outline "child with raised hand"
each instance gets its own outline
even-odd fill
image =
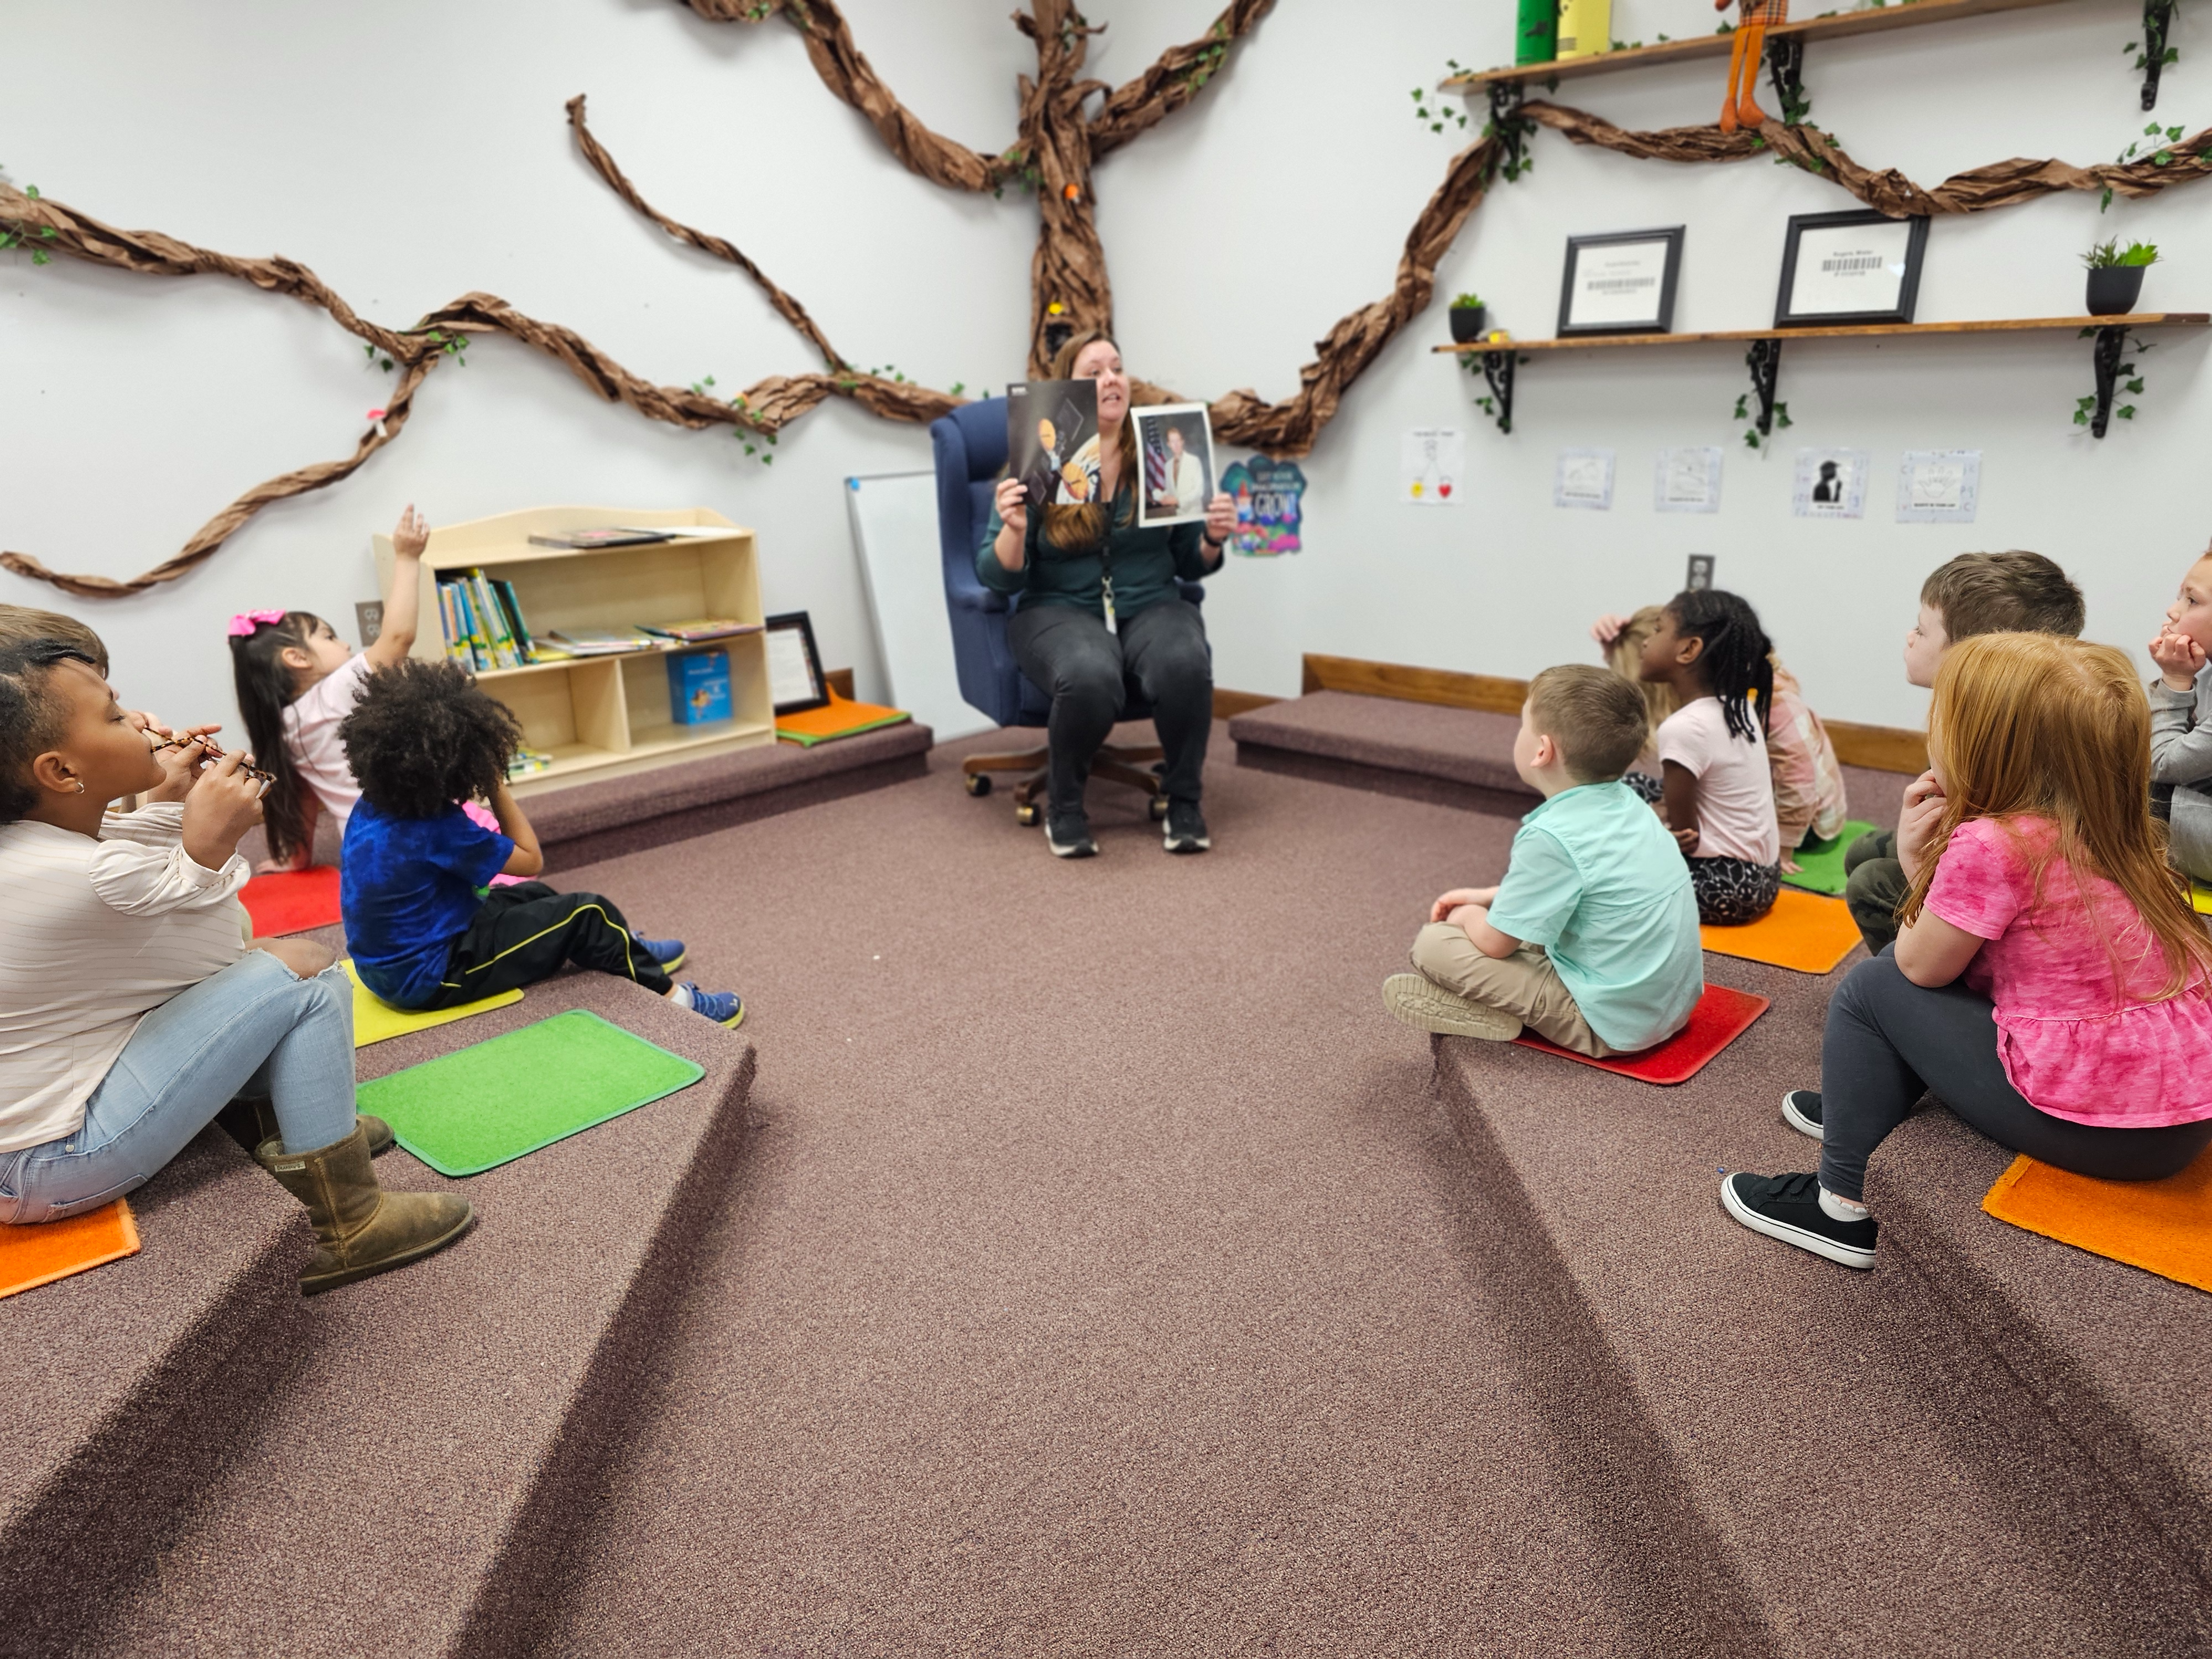
[[[1727,1176],[1720,1195],[1726,1212],[1748,1227],[1850,1267],[1873,1266],[1877,1230],[1863,1194],[1868,1157],[1927,1091],[1992,1140],[2051,1165],[2100,1180],[2150,1180],[2180,1172],[2212,1142],[2211,944],[2164,857],[2163,839],[2148,809],[2151,715],[2129,659],[2118,649],[2044,634],[1996,633],[1951,646],[1937,672],[1928,737],[1934,791],[1905,810],[1896,847],[1911,879],[1895,944],[1853,969],[1830,1003],[1824,1036],[1821,1089],[1785,1095],[1784,1121],[1822,1143],[1819,1174]]]
[[[1688,875],[1675,844],[1640,798],[1620,781],[1646,734],[1645,708],[1634,686],[1600,668],[1578,665],[1548,668],[1532,680],[1513,750],[1516,773],[1546,798],[1516,831],[1505,877],[1495,888],[1452,890],[1436,899],[1411,951],[1415,971],[1385,981],[1383,1004],[1399,1020],[1431,1032],[1510,1042],[1526,1027],[1571,1051],[1596,1058],[1645,1049],[1680,1030],[1704,993],[1698,918]]]
[[[338,739],[361,794],[348,823],[341,862],[340,909],[356,971],[368,988],[392,1006],[415,1011],[456,1006],[539,981],[568,963],[621,975],[722,1024],[734,1027],[744,1017],[740,998],[671,981],[687,954],[681,940],[649,940],[632,931],[615,904],[595,893],[562,893],[534,879],[544,862],[533,830],[506,782],[521,731],[509,711],[480,690],[458,664],[406,658],[367,676],[359,702],[339,726]],[[477,799],[488,799],[499,829],[484,829],[464,808]],[[503,872],[526,879],[493,890],[490,878]]]
[[[1663,775],[1655,787],[1649,779],[1631,780],[1632,787],[1661,810],[1689,866],[1700,920],[1710,925],[1747,925],[1768,913],[1778,892],[1782,846],[1760,711],[1773,702],[1771,645],[1751,606],[1734,593],[1707,588],[1680,593],[1666,605],[1640,656],[1639,678],[1670,688],[1680,707],[1659,726],[1653,740]]]
[[[1770,653],[1774,696],[1765,712],[1765,732],[1778,819],[1783,873],[1799,872],[1791,854],[1834,842],[1849,816],[1846,788],[1839,757],[1820,719],[1776,653]],[[1615,672],[1642,686],[1654,731],[1679,705],[1669,684],[1640,682],[1641,651],[1663,615],[1662,606],[1644,606],[1629,617],[1608,613],[1595,622],[1590,634]],[[1660,763],[1648,749],[1638,760],[1648,770],[1656,770]]]
[[[2193,562],[2158,635],[2150,641],[2148,651],[2161,676],[2148,687],[2151,712],[2151,780],[2168,799],[2161,803],[2170,824],[2170,856],[2172,863],[2197,881],[2212,882],[2212,674],[2207,674],[2208,646],[2212,644],[2212,550]]]
[[[270,856],[259,867],[265,871],[304,867],[310,861],[317,816],[327,812],[341,836],[360,792],[337,738],[337,727],[358,702],[367,675],[406,658],[418,630],[420,560],[427,548],[429,527],[411,503],[404,511],[393,532],[394,567],[377,640],[356,655],[318,615],[301,611],[260,610],[232,617],[228,628],[236,697],[252,747],[274,777],[264,802],[264,830]]]

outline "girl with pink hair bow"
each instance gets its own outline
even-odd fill
[[[269,856],[258,867],[264,871],[302,868],[310,863],[317,817],[328,812],[341,834],[360,793],[337,737],[337,727],[359,699],[367,675],[407,656],[417,631],[420,562],[428,540],[428,526],[410,503],[393,531],[394,565],[378,639],[357,655],[322,617],[304,611],[256,610],[233,616],[228,626],[236,695],[254,755],[275,776],[262,805]]]

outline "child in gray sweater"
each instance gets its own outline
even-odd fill
[[[2154,786],[2171,786],[2169,856],[2172,863],[2198,882],[2212,882],[2212,669],[2208,669],[2208,646],[2212,646],[2212,549],[2191,565],[2159,634],[2148,648],[2162,677],[2148,687],[2152,719],[2152,779]]]

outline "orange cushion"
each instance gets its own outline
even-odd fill
[[[134,1217],[126,1200],[121,1199],[77,1217],[40,1224],[0,1226],[0,1298],[42,1285],[137,1253],[141,1247]]]
[[[1982,1206],[1987,1213],[2028,1231],[2207,1291],[2212,1291],[2212,1149],[2181,1173],[2164,1180],[2138,1182],[2102,1181],[2072,1174],[2020,1155],[1985,1195]]]
[[[1703,926],[1700,930],[1702,946],[1705,951],[1822,975],[1834,969],[1862,938],[1843,901],[1784,886],[1769,913],[1756,922],[1734,927]]]

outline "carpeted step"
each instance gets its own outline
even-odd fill
[[[1518,816],[1540,799],[1515,772],[1511,750],[1519,720],[1510,715],[1324,690],[1240,714],[1228,722],[1240,765],[1445,805]]]
[[[140,1254],[0,1302],[0,1652],[48,1652],[80,1626],[85,1606],[155,1544],[150,1524],[207,1474],[204,1449],[222,1443],[268,1385],[273,1363],[295,1335],[296,1275],[312,1245],[299,1206],[224,1133],[212,1125],[131,1198],[143,1241]]]
[[[1436,1039],[1436,1081],[1485,1203],[1522,1238],[1520,1352],[1549,1382],[1550,1414],[1587,1437],[1587,1465],[1616,1502],[1659,1534],[1709,1538],[1728,1578],[1742,1585],[1778,1652],[2182,1656],[2212,1648],[2212,1613],[2203,1577],[2119,1481],[2074,1444],[2053,1407],[1960,1320],[1931,1323],[1927,1299],[1898,1293],[1899,1262],[1859,1275],[1749,1232],[1724,1217],[1716,1197],[1723,1170],[1812,1168],[1818,1149],[1778,1121],[1783,1089],[1815,1076],[1823,996],[1780,971],[1729,961],[1727,981],[1776,998],[1778,1006],[1682,1091],[1662,1091],[1510,1046]],[[1917,1265],[1911,1219],[1903,1218],[1882,1249]],[[2156,1366],[2166,1343],[2138,1329],[2129,1349]],[[2201,1400],[2168,1364],[2175,1411]]]
[[[2014,1157],[1937,1107],[1919,1113],[1885,1144],[1870,1172],[1869,1200],[1885,1221],[1879,1273],[1932,1325],[1957,1327],[1992,1353],[2064,1433],[2067,1455],[2094,1464],[2212,1583],[2212,1298],[2195,1289],[2012,1226],[1982,1212],[1980,1201]]]
[[[551,871],[566,870],[925,775],[933,729],[912,720],[806,748],[781,742],[720,753],[636,773],[544,787],[520,797]],[[340,841],[327,818],[319,819],[314,861],[337,865]],[[258,827],[240,841],[240,850],[252,860],[265,857],[265,843]]]
[[[285,1370],[260,1408],[245,1419],[191,1510],[167,1517],[167,1540],[125,1595],[76,1626],[85,1651],[120,1654],[342,1656],[506,1651],[527,1642],[515,1609],[533,1606],[564,1553],[580,1492],[623,1431],[660,1321],[685,1283],[695,1244],[717,1212],[745,1142],[753,1054],[750,1043],[623,981],[580,973],[535,986],[521,1004],[360,1051],[362,1075],[377,1076],[574,1006],[587,1008],[708,1068],[696,1085],[466,1182],[445,1182],[400,1150],[377,1166],[390,1187],[460,1191],[477,1206],[477,1226],[458,1244],[428,1261],[308,1300],[295,1311]]]

